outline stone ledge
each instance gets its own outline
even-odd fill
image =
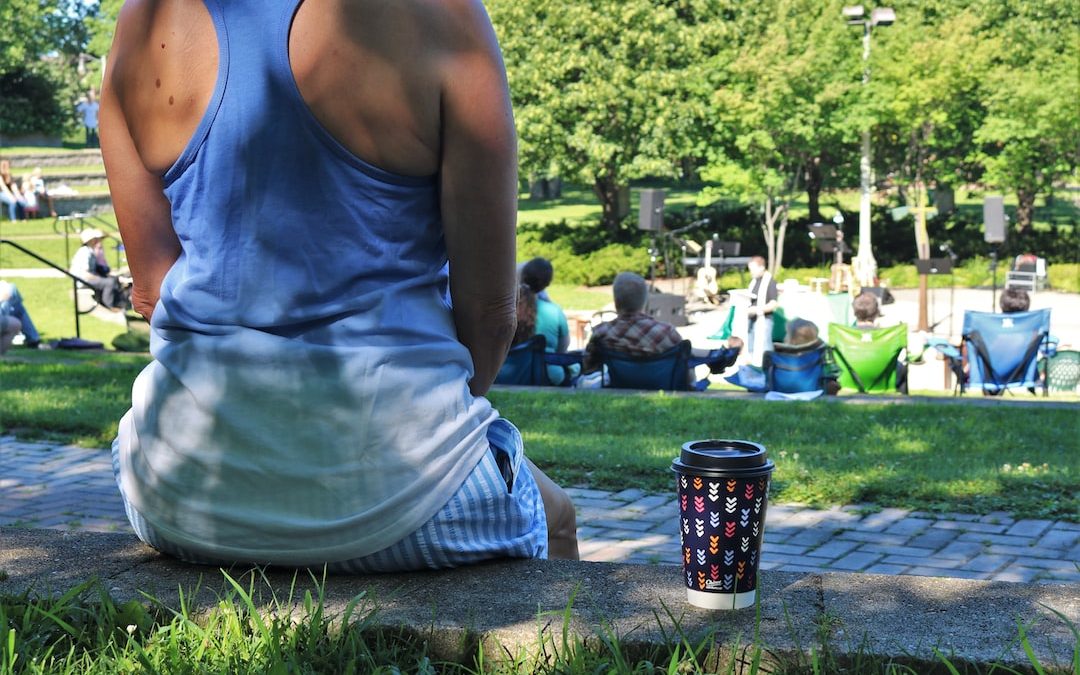
[[[436,658],[470,661],[480,644],[489,659],[537,646],[543,629],[559,645],[564,611],[572,601],[571,631],[588,639],[610,630],[629,651],[667,645],[676,622],[693,641],[714,630],[717,655],[725,659],[737,645],[746,645],[755,635],[755,611],[713,612],[687,606],[678,567],[558,561],[510,561],[448,571],[390,575],[328,577],[324,591],[327,612],[339,615],[354,596],[364,591],[379,609],[376,624],[390,629],[403,627],[426,637]],[[935,647],[956,663],[1000,664],[1026,671],[1029,663],[1017,640],[1017,620],[1024,621],[1041,664],[1066,667],[1077,641],[1053,610],[1080,625],[1080,584],[1036,585],[863,574],[807,574],[763,572],[760,636],[772,655],[789,655],[816,645],[819,623],[830,626],[833,653],[875,655],[916,666],[938,664]],[[224,588],[213,569],[176,563],[141,544],[131,535],[0,528],[0,567],[9,577],[0,583],[0,594],[62,592],[92,577],[100,578],[116,600],[143,599],[145,592],[175,608],[178,588],[200,590],[185,599],[192,608],[212,609]],[[278,598],[287,598],[294,579],[291,571],[271,571],[265,575]],[[313,584],[301,574],[294,598]]]

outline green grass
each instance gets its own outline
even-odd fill
[[[668,467],[684,441],[707,438],[742,438],[764,443],[777,465],[773,493],[774,500],[824,506],[850,504],[984,514],[1001,509],[1023,517],[1061,518],[1080,523],[1080,453],[1076,452],[1080,418],[1073,408],[871,403],[848,405],[824,401],[784,405],[762,401],[651,394],[566,393],[499,390],[490,395],[493,404],[522,430],[529,456],[561,483],[616,490],[635,486],[653,492],[672,492],[673,479]],[[148,357],[137,355],[13,351],[0,362],[0,430],[26,438],[43,438],[101,448],[108,447],[116,432],[117,421],[130,405],[130,386]]]
[[[813,633],[792,652],[772,650],[761,636],[762,613],[758,610],[747,634],[718,640],[718,623],[701,635],[691,635],[667,608],[657,608],[653,619],[667,638],[660,644],[647,645],[633,635],[621,636],[605,622],[588,639],[572,628],[574,595],[563,611],[538,613],[536,648],[498,651],[486,640],[479,640],[474,652],[461,652],[469,663],[443,660],[433,655],[429,631],[390,626],[379,616],[379,606],[360,592],[339,615],[326,610],[325,579],[301,585],[295,576],[286,597],[278,597],[257,569],[235,576],[225,572],[215,605],[196,607],[192,601],[202,590],[180,591],[176,608],[148,596],[145,601],[115,602],[101,583],[92,579],[55,596],[35,594],[0,595],[0,674],[112,675],[116,673],[295,674],[334,673],[416,673],[424,675],[539,674],[722,674],[827,675],[880,673],[884,675],[986,674],[1017,671],[995,663],[980,666],[950,659],[935,649],[936,661],[905,657],[897,659],[872,654],[857,627],[849,627],[845,637],[838,619],[824,610],[812,618]],[[1002,657],[1016,646],[1023,648],[1033,673],[1063,672],[1080,667],[1080,633],[1069,617],[1052,610],[1056,618],[1078,639],[1070,654],[1037,656],[1038,635],[1031,634],[1035,623],[1017,620],[1017,635],[1001,649]],[[793,636],[800,632],[785,611],[786,630]]]
[[[44,341],[76,336],[72,282],[66,278],[26,278],[8,279],[15,283],[24,299],[24,303]],[[84,339],[101,342],[108,347],[116,336],[126,332],[125,324],[105,321],[93,315],[81,315],[79,319],[80,334]],[[4,275],[0,269],[0,279]]]
[[[607,289],[596,289],[580,286],[553,284],[548,289],[548,293],[556,304],[568,310],[589,310],[594,311],[599,310],[612,301],[611,291]]]
[[[1080,453],[1076,453],[1080,422],[1076,409],[1018,408],[995,406],[910,404],[906,405],[871,404],[845,405],[822,401],[796,405],[780,405],[759,400],[736,400],[656,394],[620,395],[580,392],[575,395],[498,390],[490,396],[497,409],[521,429],[530,457],[560,482],[614,490],[635,487],[655,492],[672,492],[674,480],[668,469],[684,441],[712,438],[739,438],[764,443],[777,465],[772,496],[775,500],[820,506],[867,503],[882,507],[985,514],[999,509],[1024,517],[1062,518],[1080,523]]]

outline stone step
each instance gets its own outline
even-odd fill
[[[319,571],[233,567],[228,573],[244,588],[250,588],[254,605],[308,621],[298,597],[318,596],[327,617],[339,618],[347,611],[378,612],[363,623],[371,630],[403,631],[426,642],[433,659],[471,665],[481,652],[485,662],[509,664],[516,655],[550,653],[583,641],[597,645],[617,635],[623,655],[634,660],[659,651],[664,659],[679,639],[704,647],[704,667],[711,672],[750,672],[750,659],[760,655],[762,671],[808,672],[811,659],[826,652],[839,663],[904,663],[913,672],[944,672],[940,653],[965,672],[1032,671],[1028,648],[1046,672],[1068,672],[1076,640],[1070,626],[1080,622],[1080,584],[1049,585],[865,574],[760,572],[761,606],[734,611],[701,610],[688,605],[680,566],[632,565],[556,560],[507,560],[443,571],[371,575],[324,575]],[[0,594],[58,595],[91,578],[106,580],[106,589],[117,603],[155,598],[167,607],[177,607],[181,597],[194,615],[219,607],[231,588],[216,567],[185,565],[146,547],[130,534],[108,534],[0,527]],[[1031,642],[1020,645],[1018,626],[1022,624]]]
[[[47,189],[51,189],[56,186],[62,184],[70,186],[100,186],[104,189],[107,189],[107,181],[104,169],[98,172],[65,172],[46,175],[43,177],[45,181]]]
[[[8,160],[11,164],[13,170],[25,169],[29,170],[34,167],[85,166],[97,164],[102,164],[101,151],[97,149],[74,150],[58,148],[54,151],[30,153],[11,153],[0,150],[0,159]]]

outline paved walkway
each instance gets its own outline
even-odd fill
[[[821,511],[791,504],[775,504],[768,506],[762,568],[789,571],[848,571],[1026,582],[1080,582],[1080,523],[1042,520],[1015,520],[1003,512],[982,517],[962,514],[931,514],[895,509],[866,513],[849,506]],[[11,437],[0,437],[0,525],[90,531],[128,531],[128,527],[113,479],[108,451],[42,443],[20,442]],[[584,560],[649,564],[680,564],[676,504],[673,494],[649,494],[636,489],[613,492],[570,487],[569,492],[577,505],[581,553]]]

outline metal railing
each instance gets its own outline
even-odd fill
[[[78,306],[78,292],[80,283],[86,288],[90,288],[86,281],[73,274],[68,270],[60,266],[17,243],[8,239],[0,238],[0,245],[6,244],[29,256],[51,268],[72,279],[73,289],[73,304],[76,334],[76,337],[81,339],[80,315],[87,312],[80,312]],[[97,303],[95,295],[95,308]]]

